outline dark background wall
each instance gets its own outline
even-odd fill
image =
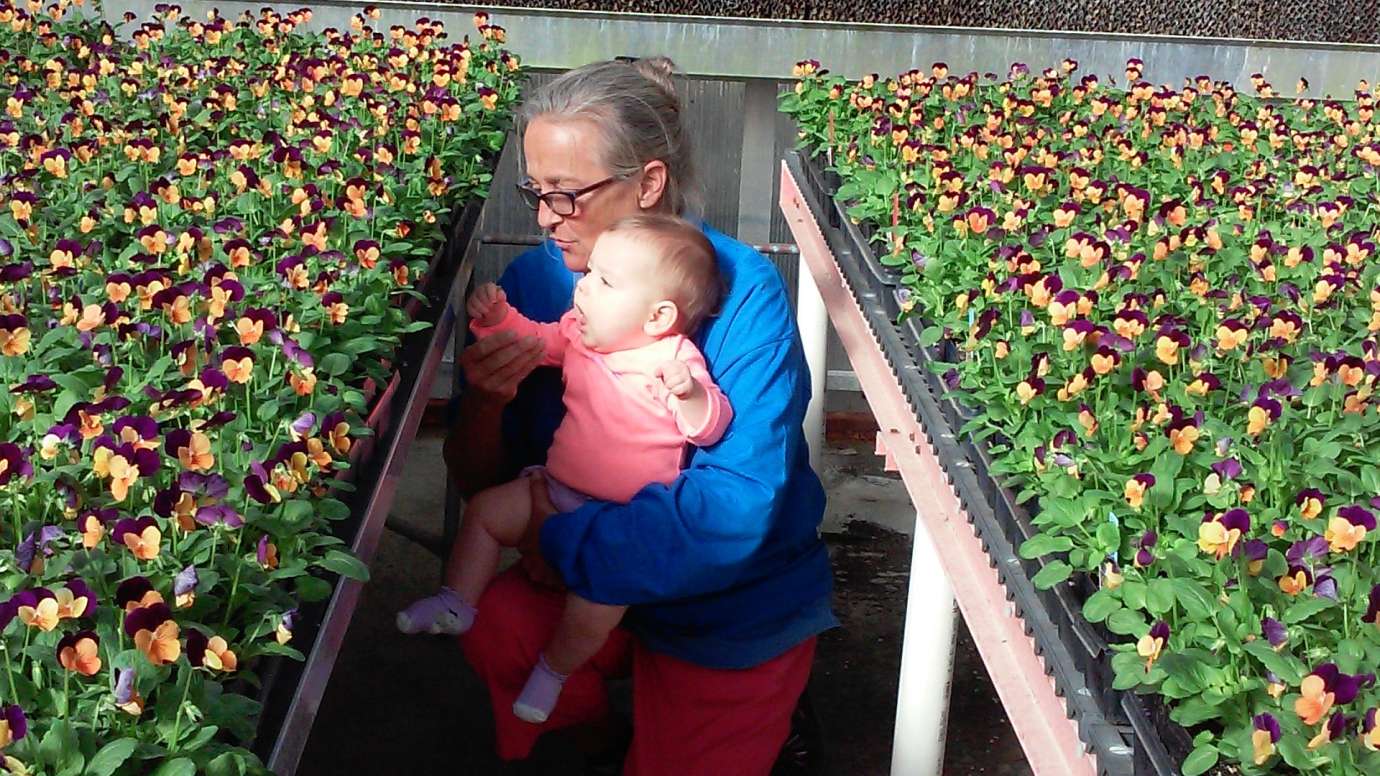
[[[1028,29],[1363,43],[1380,43],[1380,3],[1375,0],[500,0],[493,5],[674,14]]]

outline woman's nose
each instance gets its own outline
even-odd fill
[[[555,213],[544,200],[539,203],[537,214],[538,225],[545,230],[550,230],[563,221],[563,217]]]

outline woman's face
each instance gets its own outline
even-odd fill
[[[587,120],[540,117],[528,124],[523,140],[527,185],[542,192],[557,190],[574,191],[606,179],[612,174],[602,164],[603,144],[597,127]],[[554,213],[544,201],[537,211],[538,223],[561,248],[566,266],[574,272],[586,272],[595,240],[610,224],[656,204],[660,196],[659,190],[649,204],[642,174],[616,181],[578,197],[573,214],[564,216]]]

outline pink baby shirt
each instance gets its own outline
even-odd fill
[[[579,323],[572,309],[556,323],[533,323],[510,306],[507,316],[495,326],[485,327],[473,321],[470,328],[479,338],[502,331],[541,338],[547,348],[543,365],[563,367],[565,417],[555,432],[546,465],[549,474],[568,486],[599,500],[626,502],[652,481],[668,484],[675,480],[683,465],[687,442],[702,447],[719,441],[734,414],[727,399],[709,375],[703,355],[689,338],[672,334],[642,347],[609,353],[593,352],[582,343]],[[700,427],[691,427],[680,411],[681,400],[669,392],[655,375],[656,367],[669,360],[681,361],[709,394],[709,413]]]

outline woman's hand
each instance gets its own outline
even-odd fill
[[[542,586],[558,589],[564,588],[564,581],[545,561],[541,554],[540,539],[540,530],[547,518],[557,512],[550,499],[546,481],[540,473],[534,473],[529,476],[531,499],[531,513],[526,530],[518,544],[518,548],[522,555],[520,563],[524,571],[533,582]]]
[[[459,362],[466,379],[467,390],[486,403],[501,406],[510,402],[516,394],[518,386],[540,363],[544,355],[544,346],[540,339],[533,337],[519,338],[515,333],[504,331],[481,339],[462,352]]]

